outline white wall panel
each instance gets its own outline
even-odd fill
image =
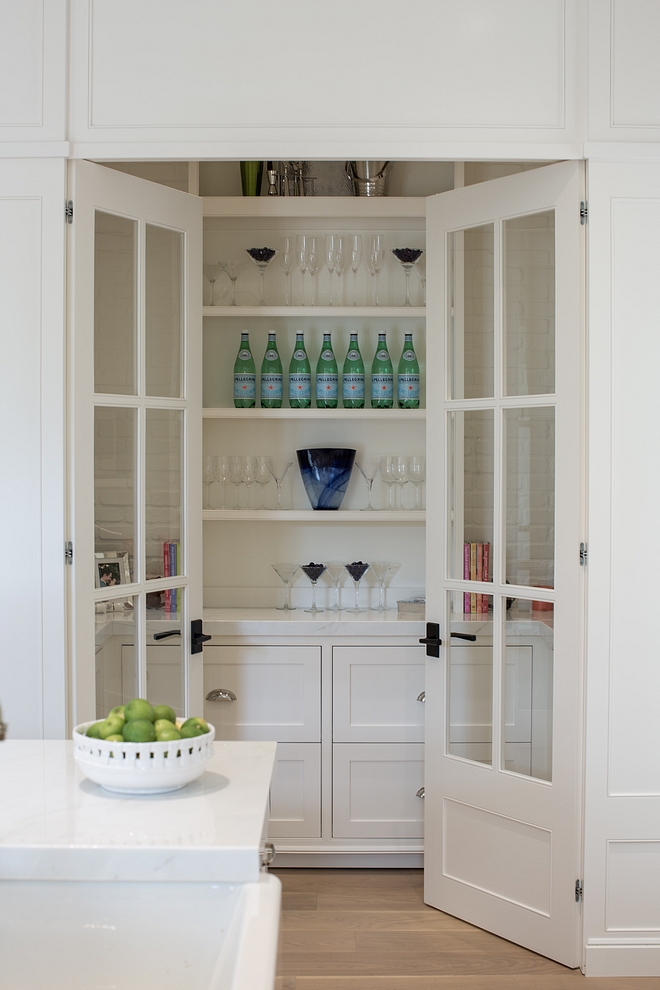
[[[660,899],[657,894],[660,889],[660,841],[632,841],[628,842],[609,842],[607,852],[607,882],[606,931],[639,931],[660,932]]]

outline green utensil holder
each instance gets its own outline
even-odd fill
[[[243,196],[259,196],[261,191],[262,178],[263,172],[263,161],[241,161],[240,164],[242,191]]]

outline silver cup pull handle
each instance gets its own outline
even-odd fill
[[[212,690],[206,695],[206,701],[215,701],[232,702],[237,700],[237,696],[230,690],[221,688]]]
[[[423,786],[421,787],[420,787],[415,796],[419,798],[425,798],[425,787]]]
[[[425,691],[422,691],[417,697],[416,701],[424,703],[426,699]]]

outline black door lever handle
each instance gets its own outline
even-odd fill
[[[438,658],[440,657],[439,649],[442,643],[439,633],[439,623],[426,623],[426,637],[420,639],[419,642],[427,647],[425,655]],[[475,642],[478,637],[474,634],[459,633],[451,632],[449,637]]]
[[[477,641],[477,636],[474,634],[470,634],[451,632],[450,636],[453,638],[456,638],[473,642]]]
[[[191,654],[201,653],[203,650],[203,643],[211,639],[211,636],[203,634],[202,629],[202,619],[191,620]]]
[[[153,634],[153,639],[157,641],[164,639],[171,636],[180,636],[182,631],[176,629],[166,631]]]

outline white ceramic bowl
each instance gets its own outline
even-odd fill
[[[139,743],[125,742],[111,742],[86,736],[86,731],[95,720],[78,725],[73,732],[74,756],[79,768],[86,777],[110,791],[127,794],[144,794],[163,793],[180,789],[201,775],[213,754],[214,726],[210,725],[209,732],[193,738],[162,742]],[[181,725],[184,720],[178,719],[177,726]]]

